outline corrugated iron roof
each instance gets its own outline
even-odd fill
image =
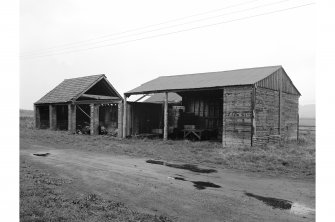
[[[144,101],[142,102],[158,103],[162,103],[165,99],[165,93],[158,93],[154,94]],[[171,92],[169,93],[168,94],[168,102],[178,102],[182,101],[182,97],[175,93]]]
[[[269,66],[267,67],[263,67],[251,68],[235,70],[215,72],[192,74],[179,75],[171,76],[162,76],[150,81],[143,84],[136,88],[125,93],[126,94],[135,94],[155,92],[173,90],[194,89],[203,88],[208,88],[228,86],[239,85],[248,85],[253,84],[265,78],[273,73],[283,66]]]
[[[99,74],[101,75],[94,75],[76,78],[66,79],[49,92],[39,100],[34,104],[53,103],[64,103],[68,102],[72,99],[86,90],[93,84],[106,75],[103,74]]]

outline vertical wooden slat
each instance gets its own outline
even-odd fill
[[[225,126],[225,112],[224,97],[224,89],[223,87],[222,94],[222,101],[223,99],[222,106],[223,106],[222,111],[222,144],[224,148],[225,145],[225,131],[226,133]]]
[[[164,110],[164,129],[163,140],[167,140],[168,136],[168,94],[169,93],[165,92]]]
[[[124,95],[124,101],[123,116],[123,130],[122,137],[125,138],[126,138],[127,134],[126,136],[127,122],[127,97],[128,96]]]
[[[253,140],[256,135],[256,114],[255,110],[256,98],[256,87],[254,84],[253,86],[251,98],[251,113],[252,111],[251,116],[251,146],[253,146]]]
[[[279,108],[278,124],[279,129],[278,132],[280,136],[281,134],[281,121],[282,113],[281,115],[282,110],[281,105],[282,107],[282,72],[279,72],[279,105],[278,110]]]
[[[297,118],[297,141],[299,141],[299,113],[298,111]]]

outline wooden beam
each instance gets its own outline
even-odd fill
[[[135,101],[133,102],[137,102],[142,99],[146,96],[148,95],[146,94],[142,96]]]
[[[123,128],[122,137],[125,138],[126,138],[127,134],[126,136],[127,118],[127,97],[124,93],[124,101],[123,116]]]
[[[165,92],[164,110],[164,129],[163,140],[167,140],[168,136],[168,92]]]
[[[34,116],[35,124],[35,128],[38,129],[40,128],[40,111],[39,106],[38,108],[35,104],[34,106]]]
[[[73,101],[73,104],[105,104],[114,103],[118,103],[123,102],[119,99],[117,100],[87,100]]]
[[[121,98],[116,97],[101,95],[86,94],[82,94],[83,97],[86,97],[101,100],[99,99],[108,100],[114,100],[114,99],[118,100]]]
[[[84,113],[85,115],[91,119],[91,116],[84,111],[79,105],[77,105],[78,109]]]
[[[189,92],[196,91],[200,91],[217,90],[221,90],[225,87],[224,86],[220,87],[208,87],[198,88],[180,89],[169,89],[159,90],[145,91],[130,93],[125,93],[128,97],[132,95],[145,94],[160,93],[169,92],[173,92],[177,93],[180,92],[184,92],[191,91]],[[246,85],[242,85],[245,86],[252,86],[252,84],[248,84]],[[228,87],[230,86],[225,86]]]

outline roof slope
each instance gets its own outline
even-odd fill
[[[240,85],[246,85],[253,84],[265,78],[273,73],[283,66],[270,66],[268,67],[262,67],[243,69],[226,71],[192,74],[169,76],[162,76],[150,81],[145,83],[138,87],[125,93],[126,94],[135,94],[155,92],[170,90],[194,89],[201,88],[207,88],[227,86]]]
[[[160,103],[164,101],[165,99],[165,93],[157,93],[151,96],[147,99],[144,101],[142,102],[159,103]],[[171,92],[169,93],[168,94],[168,102],[180,102],[182,99],[183,98],[176,93]]]
[[[61,103],[68,102],[72,99],[86,90],[92,85],[96,82],[105,77],[104,73],[99,75],[94,75],[76,78],[66,79],[49,92],[34,104],[53,103]]]

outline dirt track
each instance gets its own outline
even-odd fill
[[[264,196],[285,199],[312,209],[315,209],[315,186],[313,181],[303,181],[281,178],[271,178],[255,174],[251,175],[230,170],[217,169],[215,173],[198,173],[183,169],[178,169],[166,166],[147,163],[145,159],[83,151],[68,149],[56,149],[52,147],[21,143],[21,155],[48,168],[54,169],[62,176],[71,178],[77,183],[72,189],[94,192],[107,198],[109,197],[122,202],[139,211],[150,213],[158,213],[166,215],[178,221],[315,221],[315,212],[311,211],[303,214],[295,213],[291,210],[285,210],[275,209],[254,198],[245,195],[246,192]],[[198,190],[191,181],[199,181],[210,182],[220,186],[220,188],[209,188]],[[51,153],[47,156],[34,156],[33,153]],[[182,177],[187,181],[176,180],[172,177]]]

